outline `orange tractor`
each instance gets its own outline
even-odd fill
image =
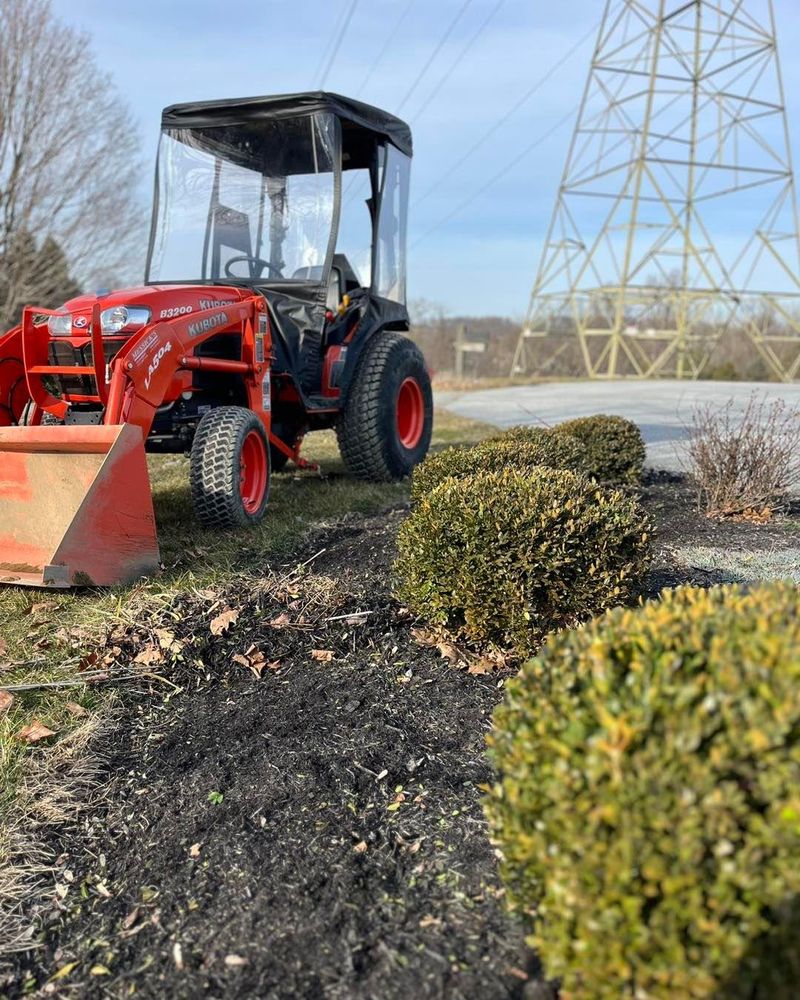
[[[211,528],[259,523],[267,506],[271,473],[300,458],[300,444],[307,431],[335,427],[346,468],[356,477],[377,481],[401,479],[426,455],[431,435],[433,394],[421,352],[403,334],[410,327],[405,301],[405,257],[411,135],[406,123],[373,107],[332,94],[305,94],[182,104],[164,110],[145,283],[139,288],[80,296],[56,310],[27,307],[20,325],[0,337],[0,583],[58,587],[123,584],[156,570],[160,562],[145,452],[189,451],[191,491],[197,518]]]

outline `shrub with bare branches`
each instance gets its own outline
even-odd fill
[[[785,506],[791,494],[800,488],[800,410],[792,409],[783,400],[770,401],[753,394],[742,413],[731,400],[721,407],[706,405],[696,408],[689,430],[688,468],[696,484],[699,506],[711,517],[769,517]]]

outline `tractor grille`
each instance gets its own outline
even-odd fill
[[[50,363],[56,366],[93,366],[93,351],[91,342],[87,343],[81,347],[75,347],[69,343],[57,340],[50,340]],[[97,390],[94,378],[83,376],[70,377],[61,375],[52,377],[62,393],[70,395],[95,395]],[[121,346],[118,340],[104,341],[104,354],[106,363],[110,362],[116,354]]]

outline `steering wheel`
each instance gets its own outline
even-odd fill
[[[247,255],[240,255],[231,258],[227,261],[224,267],[224,274],[228,277],[241,280],[240,276],[231,273],[231,266],[236,263],[243,261],[247,262],[251,265],[258,265],[262,269],[267,268],[271,275],[282,279],[283,276],[279,268],[268,261],[258,257]]]

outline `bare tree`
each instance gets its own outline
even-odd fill
[[[122,279],[141,272],[144,214],[136,198],[140,164],[137,128],[128,107],[116,91],[109,76],[100,71],[92,55],[88,36],[56,20],[48,0],[0,0],[0,331],[16,323],[24,303],[56,307],[59,288],[88,287],[96,275],[114,273]],[[52,268],[60,269],[60,276],[53,281]]]

